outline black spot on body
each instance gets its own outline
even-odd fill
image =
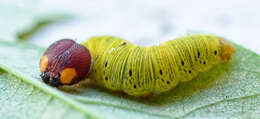
[[[105,67],[107,67],[107,61],[105,64]]]
[[[108,77],[105,77],[105,80],[108,80]]]
[[[160,70],[160,74],[162,75],[162,70]]]
[[[190,69],[189,71],[190,75],[192,73]]]
[[[96,68],[94,71],[96,72]]]
[[[128,43],[124,42],[123,41],[122,45],[126,45]]]
[[[214,54],[217,55],[217,51],[215,49]]]
[[[200,52],[198,52],[198,57],[200,57]]]
[[[169,80],[168,82],[167,80],[167,84],[170,84]]]
[[[205,60],[203,63],[204,64],[206,64]]]
[[[132,76],[132,72],[130,68],[129,72],[129,76]]]
[[[134,88],[136,88],[136,85],[134,85]]]
[[[184,67],[184,61],[181,61],[181,63]]]

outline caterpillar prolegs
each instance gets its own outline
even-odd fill
[[[94,80],[99,84],[104,86],[109,89],[115,91],[122,91],[130,95],[137,96],[141,96],[153,93],[159,93],[168,91],[176,86],[180,82],[188,81],[197,76],[199,72],[204,72],[208,70],[213,66],[222,63],[227,63],[231,58],[235,50],[232,45],[222,38],[211,35],[190,35],[192,36],[187,36],[168,41],[156,46],[143,47],[135,45],[123,39],[111,36],[103,36],[93,37],[82,43],[81,44],[89,49],[93,62],[91,70],[89,74],[89,79]]]

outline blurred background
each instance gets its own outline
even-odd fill
[[[133,43],[145,46],[149,45],[158,44],[177,37],[197,33],[209,33],[224,37],[235,43],[239,44],[260,54],[260,40],[258,35],[260,34],[260,6],[259,8],[260,2],[257,0],[213,0],[157,0],[72,0],[74,1],[56,0],[4,0],[0,2],[0,27],[0,31],[2,31],[0,38],[4,40],[20,38],[24,38],[21,34],[29,32],[40,23],[47,18],[55,18],[60,19],[55,22],[49,23],[43,27],[25,37],[30,42],[34,44],[46,47],[55,41],[64,38],[70,38],[75,39],[79,42],[85,40],[91,36],[102,35],[112,35],[123,38],[132,42]],[[8,36],[9,31],[15,32],[16,36],[12,38]],[[61,17],[57,18],[60,14],[68,17]]]

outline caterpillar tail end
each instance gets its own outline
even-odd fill
[[[235,52],[235,50],[234,46],[222,37],[217,37],[218,41],[219,39],[220,45],[220,53],[221,63],[228,63],[232,58],[232,56]]]

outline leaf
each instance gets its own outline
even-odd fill
[[[11,75],[2,71],[1,70],[0,77],[0,97],[1,106],[0,110],[1,118],[4,119],[15,119],[20,118],[20,119],[24,118],[26,119],[29,117],[32,119],[40,118],[44,119],[55,118],[67,118],[72,117],[76,118],[81,119],[85,118],[84,115],[78,112],[74,109],[71,109],[70,106],[66,105],[65,104],[54,97],[44,92],[33,86],[23,82],[23,81],[18,79]]]
[[[5,81],[4,85],[1,85],[1,89],[9,89],[9,91],[14,93],[20,91],[17,95],[11,95],[7,98],[4,97],[10,93],[6,92],[1,93],[0,98],[6,101],[3,103],[12,103],[12,100],[6,100],[14,98],[17,99],[18,104],[10,110],[20,105],[24,105],[24,111],[33,108],[31,107],[37,108],[34,110],[44,110],[45,108],[51,108],[50,115],[54,115],[61,110],[59,106],[60,105],[64,106],[64,113],[60,113],[61,118],[69,116],[74,117],[83,115],[87,118],[109,118],[113,119],[118,118],[138,118],[142,119],[147,118],[191,118],[195,117],[200,118],[243,118],[248,117],[255,118],[260,116],[260,62],[260,56],[240,46],[236,45],[236,52],[231,63],[224,65],[219,65],[207,72],[201,74],[195,79],[189,82],[183,83],[178,86],[170,92],[154,96],[154,97],[146,99],[136,99],[130,96],[112,93],[104,89],[83,82],[77,86],[65,87],[57,89],[44,84],[39,77],[39,61],[43,53],[44,49],[38,48],[34,46],[0,41],[0,67],[14,76],[7,75],[5,72],[1,74],[1,82]],[[26,92],[31,92],[30,99],[34,100],[38,99],[39,102],[36,101],[32,103],[29,101],[25,101]],[[46,98],[52,98],[55,100],[55,104],[50,103],[38,104],[45,101]],[[23,111],[10,111],[17,114],[23,114]],[[43,96],[43,98],[37,98],[36,93]],[[45,113],[39,113],[38,117],[45,115]],[[21,83],[18,85],[13,85],[17,82]],[[30,105],[43,105],[36,107]],[[3,116],[4,112],[0,111]],[[13,80],[9,82],[5,80]]]

